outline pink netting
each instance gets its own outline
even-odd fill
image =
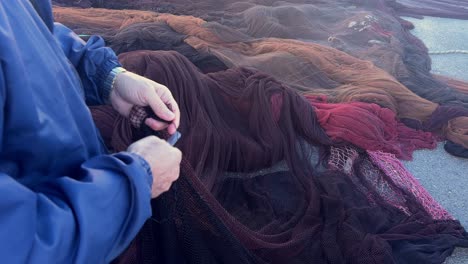
[[[359,158],[359,152],[353,147],[348,145],[343,147],[336,147],[332,146],[330,150],[330,155],[328,161],[329,168],[344,172],[351,180],[358,190],[366,196],[369,202],[373,204],[380,199],[382,199],[386,202],[399,209],[407,215],[412,215],[405,203],[407,202],[403,193],[390,182],[388,180],[383,171],[370,160],[368,159],[362,159],[358,168],[359,172],[357,175],[353,168],[357,159]],[[357,176],[362,174],[362,177]]]
[[[346,146],[342,147],[331,147],[328,162],[329,168],[343,172],[348,175],[359,191],[366,195],[367,199],[372,203],[381,199],[399,209],[408,215],[412,214],[406,205],[408,196],[404,192],[409,193],[417,199],[423,207],[426,212],[434,219],[441,220],[453,219],[453,217],[439,204],[432,197],[424,188],[393,154],[376,151],[367,151],[369,158],[362,160],[357,175],[353,170],[356,160],[359,156],[358,150],[351,146]],[[362,177],[356,176],[361,174]]]
[[[416,179],[403,165],[393,154],[386,153],[379,151],[367,151],[368,154],[373,163],[379,167],[398,187],[407,191],[414,195],[414,196],[422,205],[427,212],[435,219],[443,220],[450,219],[450,220],[454,219],[439,203],[432,198],[432,197]]]
[[[410,202],[402,191],[390,181],[388,176],[369,158],[363,160],[359,167],[360,169],[360,173],[363,177],[359,179],[363,182],[362,184],[369,190],[366,194],[368,198],[372,201],[384,201],[389,204],[397,208],[410,217],[414,213],[408,207],[407,203]]]
[[[336,170],[341,171],[349,175],[352,173],[354,161],[359,155],[357,151],[352,147],[351,146],[337,147],[332,146],[330,150],[330,156],[328,162],[329,167]]]

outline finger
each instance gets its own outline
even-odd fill
[[[145,124],[155,131],[159,131],[164,129],[168,127],[169,125],[169,124],[158,121],[152,118],[148,118],[146,119],[145,120]]]
[[[175,172],[172,181],[173,179],[173,182],[177,181],[180,175],[180,168],[178,167]]]
[[[171,91],[165,86],[161,84],[157,83],[154,83],[154,89],[156,93],[161,99],[165,104],[169,104],[173,98]]]
[[[180,113],[179,109],[177,105],[174,100],[173,104],[167,106],[172,109],[170,110],[175,109],[173,112],[175,115],[175,117],[171,124],[170,124],[168,128],[168,132],[171,136],[172,135],[176,132],[180,122]],[[172,105],[175,105],[175,107],[172,107]]]
[[[175,123],[175,127],[178,128],[180,123],[180,110],[177,103],[174,98],[171,92],[166,86],[159,84],[155,87],[156,92],[164,103],[169,106],[170,110],[175,114],[174,123]]]
[[[162,187],[163,190],[166,191],[170,190],[171,186],[172,186],[172,182],[167,182],[169,183],[165,183]]]
[[[153,192],[152,190],[152,199],[154,199],[160,196],[163,192],[162,192],[157,189],[156,188]]]
[[[172,184],[172,182],[162,182],[164,183],[160,183],[158,187],[157,185],[157,189],[162,193],[163,193],[169,190]]]
[[[180,123],[180,111],[177,103],[173,98],[170,103],[172,109],[171,109],[175,115],[174,122],[173,120],[176,130],[179,127]]]
[[[150,106],[155,114],[162,119],[168,121],[173,121],[175,117],[175,114],[171,111],[169,109],[154,90],[152,90],[149,94],[148,92],[147,99],[146,97],[147,102]]]
[[[177,129],[174,123],[171,123],[168,127],[168,133],[171,135],[175,134],[177,130]]]

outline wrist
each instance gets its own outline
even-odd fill
[[[105,102],[108,103],[110,102],[110,96],[114,88],[116,81],[118,75],[122,73],[127,72],[127,70],[122,67],[114,67],[109,73],[105,81],[104,80],[103,88],[106,95]]]

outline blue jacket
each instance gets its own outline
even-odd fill
[[[141,157],[124,152],[112,155],[107,154],[86,104],[102,104],[108,95],[108,89],[102,89],[104,81],[111,69],[119,65],[115,54],[109,49],[104,47],[104,41],[98,37],[92,37],[86,44],[63,25],[53,23],[50,0],[1,0],[0,5],[0,218],[0,263],[108,263],[127,247],[151,213],[150,198],[152,177],[148,165]]]

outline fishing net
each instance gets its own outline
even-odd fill
[[[174,52],[136,51],[120,55],[120,59],[126,68],[168,86],[181,106],[181,132],[183,136],[176,146],[184,153],[180,178],[167,193],[153,202],[153,215],[127,252],[115,261],[119,263],[370,263],[442,263],[455,246],[468,246],[465,230],[449,215],[427,209],[433,201],[414,191],[421,187],[416,183],[405,184],[398,180],[409,175],[391,162],[385,167],[373,160],[390,160],[385,156],[370,155],[356,147],[335,146],[320,126],[317,115],[310,102],[274,78],[251,69],[237,68],[206,74],[202,73],[182,55]],[[129,119],[114,115],[111,106],[94,107],[92,111],[98,127],[114,126],[111,135],[105,136],[116,151],[125,149],[128,144],[151,133],[138,125],[139,110]],[[399,169],[391,176],[384,168]]]
[[[129,11],[97,9],[92,9],[85,12],[95,12],[93,23],[113,24],[116,31],[106,38],[110,46],[121,52],[140,49],[175,50],[187,57],[204,72],[214,72],[224,70],[228,67],[245,67],[254,68],[275,77],[279,80],[302,93],[314,96],[325,95],[330,103],[357,101],[377,104],[396,113],[400,121],[414,128],[435,132],[444,136],[450,135],[450,139],[464,146],[468,146],[468,136],[458,132],[464,126],[465,120],[459,116],[468,116],[468,111],[464,106],[463,99],[466,94],[466,83],[437,76],[433,77],[425,67],[416,67],[425,70],[427,74],[421,77],[424,82],[428,81],[447,84],[431,86],[417,80],[417,75],[412,74],[407,76],[425,94],[435,90],[434,96],[427,96],[434,101],[427,100],[418,95],[409,83],[405,86],[395,78],[401,70],[396,71],[378,64],[394,61],[405,67],[410,63],[422,61],[418,59],[410,59],[408,63],[401,61],[401,56],[396,60],[380,57],[373,64],[370,56],[364,56],[365,60],[359,59],[332,47],[327,47],[329,40],[325,40],[320,44],[289,39],[269,38],[254,39],[240,30],[225,26],[217,22],[206,22],[200,18],[167,14],[160,14],[143,11]],[[100,30],[100,26],[86,22],[84,12],[76,9],[56,8],[56,17],[67,25],[77,23],[76,28],[84,27],[94,31]],[[419,47],[422,54],[427,57],[426,64],[430,61],[424,46],[419,40],[404,30],[400,22],[391,27],[402,34],[391,38],[397,40],[408,38],[414,40],[412,45],[398,42],[401,47]],[[360,42],[348,46],[344,50],[357,56],[358,50],[370,52],[371,48]],[[363,36],[354,36],[360,31],[345,27],[347,39],[363,40]],[[118,33],[120,26],[136,19],[150,19],[153,23],[131,24],[126,26]],[[443,125],[435,127],[425,123],[429,120],[434,120]],[[408,154],[402,155],[394,151],[399,157],[410,158]],[[307,27],[310,31],[327,26],[321,27]],[[375,34],[368,26],[367,34]],[[445,101],[443,105],[436,104],[441,100]],[[317,5],[331,5],[331,3],[322,3]],[[138,17],[134,12],[143,12]],[[373,19],[364,15],[362,19]],[[408,57],[416,52],[410,51]],[[344,19],[345,15],[335,19]],[[446,88],[449,84],[455,87]],[[448,122],[455,118],[459,118],[455,121]],[[321,10],[317,7],[311,10]],[[287,32],[294,32],[293,28]]]
[[[81,34],[100,34],[117,53],[125,68],[165,85],[170,89],[181,109],[181,140],[175,145],[184,153],[180,178],[168,192],[152,202],[153,214],[132,244],[115,263],[442,263],[455,247],[468,247],[467,234],[459,222],[437,203],[397,159],[410,159],[412,151],[422,148],[434,148],[437,140],[450,139],[445,148],[456,155],[464,155],[468,144],[468,83],[432,74],[430,58],[423,43],[409,32],[413,25],[398,16],[436,15],[446,17],[468,18],[452,1],[413,0],[392,1],[338,0],[334,1],[268,0],[233,1],[221,0],[185,1],[181,0],[163,1],[90,1],[80,1],[81,7],[96,7],[92,9],[54,7],[55,18]],[[92,113],[106,143],[112,151],[120,151],[136,140],[154,133],[141,123],[148,114],[148,109],[134,108],[129,119],[120,116],[109,106],[92,107]],[[54,1],[61,5],[76,5],[74,1]],[[131,8],[142,10],[115,10]]]

